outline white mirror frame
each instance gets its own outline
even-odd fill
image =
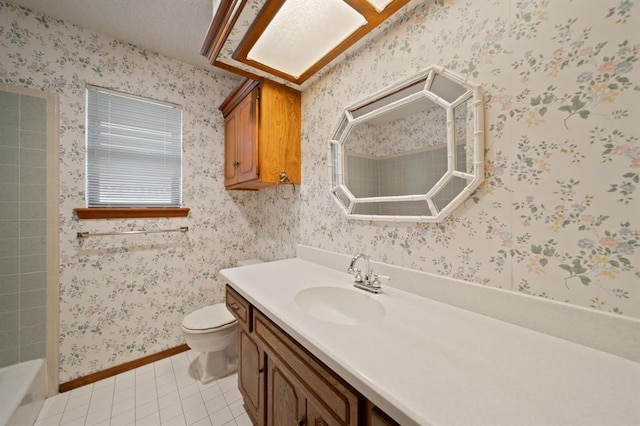
[[[441,67],[432,65],[414,76],[396,83],[378,92],[359,101],[345,109],[329,141],[329,178],[332,186],[331,194],[343,213],[350,219],[373,221],[412,222],[436,223],[441,221],[466,200],[481,183],[484,178],[484,102],[482,89],[480,85]],[[358,198],[347,188],[345,180],[345,154],[344,145],[351,131],[355,125],[415,101],[421,97],[426,98],[446,110],[447,132],[447,171],[426,194]],[[456,170],[455,134],[454,109],[471,98],[474,113],[473,132],[473,147],[472,174]],[[355,214],[354,209],[360,203],[385,202],[422,201],[427,203],[432,214],[428,216],[369,215]],[[393,94],[426,78],[425,85],[423,90],[382,106],[354,119],[353,111]],[[448,102],[430,90],[437,75],[443,77],[467,89],[464,93],[453,102]],[[450,182],[455,176],[467,180],[467,185],[443,208],[439,209],[433,200],[434,196]],[[341,198],[347,202],[342,203]]]

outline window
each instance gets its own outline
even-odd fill
[[[86,108],[86,181],[87,207],[125,208],[182,207],[182,111],[179,106],[129,95],[96,87],[90,85],[87,89]]]

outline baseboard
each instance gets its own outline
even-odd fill
[[[174,355],[188,350],[190,348],[185,344],[175,347],[119,365],[66,382],[59,385],[59,392],[61,393],[93,383],[139,367]]]

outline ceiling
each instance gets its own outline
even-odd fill
[[[139,47],[165,55],[207,70],[227,75],[231,74],[212,66],[199,52],[213,16],[213,0],[8,0],[12,3],[65,21],[108,36],[117,40],[128,42]]]

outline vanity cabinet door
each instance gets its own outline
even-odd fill
[[[304,383],[300,382],[297,375],[288,370],[285,363],[272,356],[267,358],[268,368],[267,379],[267,426],[289,425],[308,426],[340,426],[345,424],[328,417],[326,413],[320,408],[321,404],[308,391]]]
[[[238,386],[241,393],[247,410],[251,418],[256,421],[258,425],[263,425],[264,377],[264,356],[262,351],[246,331],[240,328],[239,333]]]
[[[317,402],[308,397],[306,407],[306,425],[311,426],[330,426],[337,423],[333,422],[333,424],[329,418],[328,419],[318,407]]]
[[[267,395],[267,418],[273,420],[273,411],[276,407],[280,410],[290,410],[294,407],[290,405],[280,406],[279,397],[274,390],[274,368],[281,379],[281,383],[290,383],[290,388],[295,390],[296,400],[304,398],[304,416],[298,419],[298,424],[313,425],[332,425],[354,426],[358,424],[358,412],[359,399],[358,395],[350,386],[293,340],[260,312],[255,309],[254,314],[254,332],[258,340],[262,344],[266,356],[269,373],[266,378],[268,390]],[[267,423],[274,426],[287,425],[292,423]],[[293,418],[293,414],[287,411],[290,415],[287,419]]]
[[[267,425],[272,426],[289,425],[293,426],[305,424],[305,399],[299,388],[294,382],[289,374],[270,357],[268,363],[267,386]]]

